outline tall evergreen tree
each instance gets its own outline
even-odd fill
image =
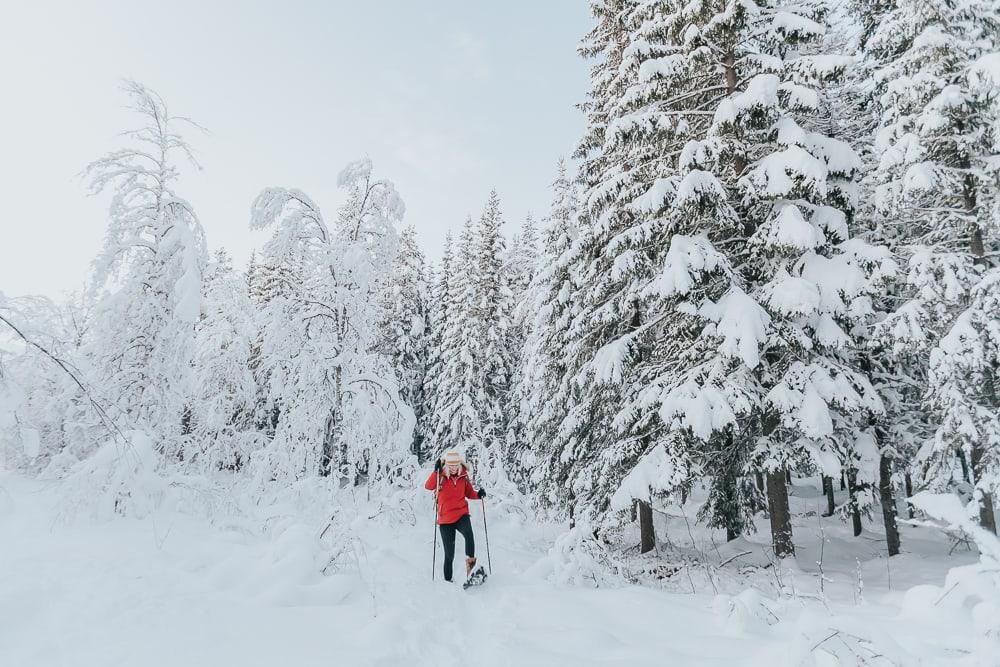
[[[865,307],[886,254],[850,238],[849,223],[857,158],[846,144],[828,136],[816,117],[822,103],[822,83],[842,72],[847,60],[809,50],[823,33],[822,12],[803,5],[794,12],[765,3],[685,6],[651,2],[637,8],[626,22],[633,47],[624,49],[625,72],[636,72],[608,129],[604,156],[616,155],[626,167],[587,198],[592,211],[599,194],[613,193],[623,201],[584,234],[612,232],[611,252],[590,250],[594,268],[576,275],[605,276],[604,288],[629,275],[628,300],[586,297],[618,315],[630,313],[632,327],[622,326],[605,339],[590,363],[595,378],[617,379],[630,390],[617,398],[623,407],[611,422],[643,436],[600,452],[618,464],[631,456],[613,499],[648,498],[650,487],[667,490],[684,482],[695,462],[713,479],[707,516],[732,536],[748,526],[757,495],[746,475],[755,468],[766,470],[775,553],[782,557],[793,552],[784,469],[806,458],[821,459],[834,452],[842,460],[860,460],[869,418],[882,409],[877,395],[859,367],[853,334],[873,313]],[[597,311],[579,319],[607,324],[616,320]]]
[[[976,483],[981,525],[996,531],[992,497],[996,490],[994,442],[999,440],[994,418],[998,404],[992,383],[998,358],[982,332],[990,317],[978,310],[993,301],[989,294],[996,282],[987,276],[994,265],[988,257],[996,198],[996,180],[992,162],[996,144],[993,85],[981,85],[977,62],[1000,47],[1000,17],[995,3],[967,0],[957,2],[899,0],[874,24],[865,50],[876,63],[874,82],[878,124],[874,144],[879,160],[871,175],[876,210],[885,235],[891,238],[908,270],[900,290],[903,302],[882,326],[892,346],[901,358],[926,360],[930,379],[927,403],[936,424],[933,438],[917,456],[927,470],[924,483],[937,487],[949,485],[956,456],[971,465],[972,481]]]
[[[630,402],[638,390],[633,371],[646,354],[647,315],[641,292],[642,284],[650,276],[655,245],[643,218],[629,208],[632,201],[647,190],[658,174],[657,147],[652,141],[627,142],[621,126],[629,110],[622,104],[629,86],[638,76],[636,61],[642,52],[631,39],[639,4],[631,2],[594,2],[591,7],[596,23],[580,51],[597,59],[591,71],[591,93],[585,106],[588,124],[576,155],[582,159],[581,174],[585,188],[579,237],[565,257],[559,260],[574,281],[569,298],[574,308],[569,324],[564,389],[566,411],[547,454],[552,486],[572,511],[602,518],[611,508],[611,497],[624,476],[653,445],[649,432],[633,428],[634,419],[615,419],[623,403]],[[643,552],[654,547],[648,487],[638,506]]]
[[[526,356],[532,339],[537,301],[533,294],[533,286],[540,267],[540,253],[538,233],[533,217],[529,213],[520,231],[512,237],[508,255],[505,262],[505,272],[509,286],[504,307],[505,312],[509,313],[510,321],[506,329],[505,344],[510,356],[509,398],[506,408],[506,431],[501,459],[508,476],[523,484],[525,470],[522,465],[523,454],[529,447],[528,422],[530,418],[531,393],[535,386],[526,376]]]
[[[438,321],[440,327],[436,348],[436,369],[434,375],[434,399],[431,426],[434,447],[438,454],[448,449],[457,449],[469,452],[475,450],[482,441],[482,425],[476,401],[480,393],[477,366],[481,353],[479,330],[471,319],[474,294],[472,283],[476,274],[475,257],[475,229],[470,216],[464,224],[460,233],[453,262],[449,259],[439,271],[439,289],[446,289]]]
[[[540,465],[549,449],[547,445],[556,441],[561,423],[568,407],[566,348],[572,307],[570,293],[573,285],[567,262],[563,258],[579,235],[578,214],[579,205],[575,185],[569,177],[564,159],[557,163],[557,176],[552,185],[553,199],[544,231],[540,268],[530,288],[532,295],[529,305],[532,315],[531,327],[522,356],[521,381],[524,387],[520,411],[526,421],[529,447],[517,454],[517,460],[511,464],[514,469],[525,471],[525,483],[541,487],[546,480],[556,481],[547,477],[547,466]],[[550,483],[544,502],[559,506],[558,482]],[[563,506],[572,509],[572,503],[566,502]]]
[[[511,324],[510,276],[505,270],[506,241],[502,233],[503,218],[498,193],[494,190],[490,194],[483,212],[476,227],[473,264],[476,272],[470,281],[472,298],[471,302],[470,323],[479,339],[477,346],[481,351],[477,361],[478,386],[476,398],[482,425],[482,440],[477,451],[471,452],[473,461],[478,460],[480,466],[494,484],[502,478],[503,468],[501,459],[503,446],[512,412],[509,408],[510,383],[515,357],[508,334]]]
[[[456,266],[452,233],[448,231],[445,238],[442,257],[434,270],[430,294],[429,322],[427,364],[425,387],[427,409],[419,428],[426,438],[425,445],[426,454],[432,457],[439,457],[443,452],[443,445],[438,439],[441,435],[439,416],[445,405],[444,399],[447,389],[445,373],[449,359],[445,353],[444,340],[451,319],[454,315],[451,308],[450,293],[455,276]]]
[[[429,323],[429,289],[424,255],[417,244],[415,229],[410,225],[401,233],[398,251],[384,298],[384,318],[379,346],[381,351],[391,357],[395,370],[401,398],[414,412],[417,423],[413,437],[412,452],[423,461],[424,417],[427,410],[425,385],[428,361]]]

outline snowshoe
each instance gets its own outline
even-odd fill
[[[466,580],[463,584],[463,589],[467,589],[471,587],[482,585],[486,580],[488,575],[482,565],[478,565],[473,567]]]

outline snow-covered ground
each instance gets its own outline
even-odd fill
[[[904,553],[887,565],[875,532],[854,539],[841,522],[807,514],[822,501],[808,484],[795,487],[797,562],[772,566],[763,554],[767,532],[713,547],[710,533],[677,516],[659,515],[661,558],[629,558],[632,569],[648,569],[647,584],[591,587],[556,584],[553,573],[569,565],[548,552],[562,527],[522,522],[518,512],[487,506],[493,575],[485,587],[467,591],[431,578],[431,513],[419,497],[392,505],[362,501],[323,535],[325,507],[298,512],[278,505],[241,519],[207,519],[163,509],[145,518],[95,522],[80,515],[67,522],[60,486],[0,472],[0,666],[99,666],[416,665],[747,665],[950,664],[963,659],[972,642],[968,612],[942,586],[947,568],[976,559],[968,550],[948,555],[948,545],[928,527],[903,527]],[[473,517],[481,556],[485,556],[481,508],[475,502]],[[820,528],[827,539],[823,555],[824,587],[819,593]]]

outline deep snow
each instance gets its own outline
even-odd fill
[[[952,664],[972,645],[967,613],[947,601],[948,592],[927,587],[942,585],[947,567],[975,560],[970,552],[947,553],[949,546],[926,527],[904,527],[904,553],[887,567],[875,533],[852,539],[841,522],[825,518],[824,595],[818,592],[818,517],[805,515],[810,505],[823,502],[810,486],[796,486],[798,562],[771,567],[764,556],[765,533],[714,547],[706,531],[660,513],[661,559],[631,559],[632,567],[662,572],[681,567],[671,578],[647,575],[648,585],[569,586],[552,583],[553,568],[570,566],[546,553],[563,528],[522,522],[520,513],[487,506],[493,574],[486,586],[468,591],[431,578],[430,512],[420,495],[394,506],[362,501],[322,537],[324,507],[298,512],[279,504],[250,518],[207,519],[164,509],[143,519],[120,518],[98,523],[79,515],[67,522],[60,486],[0,472],[0,665],[7,667],[139,665],[232,666],[315,665],[643,665]],[[716,563],[747,550],[720,569],[684,564],[696,555]],[[485,557],[480,504],[472,503],[480,557]],[[323,575],[334,543],[346,546]]]

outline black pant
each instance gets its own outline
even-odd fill
[[[453,572],[452,562],[454,557],[456,531],[460,532],[464,539],[466,557],[475,557],[475,547],[474,538],[470,516],[466,514],[457,521],[450,524],[440,524],[439,527],[444,549],[444,577],[446,581],[451,581]]]

